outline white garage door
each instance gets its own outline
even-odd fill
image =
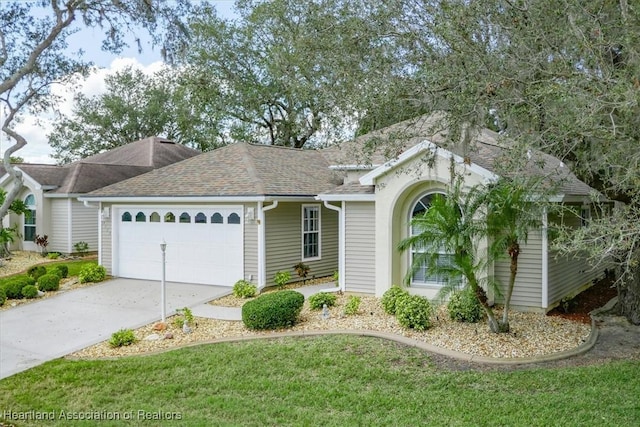
[[[122,277],[155,280],[160,280],[162,275],[162,254],[159,244],[166,242],[166,281],[232,286],[235,282],[243,277],[243,211],[241,206],[224,206],[212,208],[174,207],[165,206],[152,208],[122,207],[115,209],[117,225],[117,237],[114,272],[118,276]]]

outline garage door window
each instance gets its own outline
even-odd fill
[[[228,224],[240,224],[240,216],[235,213],[233,213],[229,215],[227,220]]]
[[[175,221],[175,215],[171,212],[169,212],[165,214],[164,218],[164,222],[167,223],[174,223]]]
[[[124,212],[122,215],[121,220],[122,218],[122,222],[131,222],[132,220],[132,215],[128,212]]]
[[[223,222],[223,216],[219,213],[217,212],[213,214],[211,218],[211,223],[216,224],[222,224]]]
[[[142,212],[138,212],[136,215],[136,222],[146,222],[146,215]]]
[[[200,212],[195,217],[195,223],[201,224],[205,224],[207,222],[206,220],[206,216],[204,213]]]
[[[154,212],[150,215],[149,220],[150,222],[154,222],[159,223],[160,221],[160,215],[156,212]]]
[[[191,223],[191,217],[187,212],[183,212],[180,216],[179,222],[182,223]]]

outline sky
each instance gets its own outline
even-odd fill
[[[95,64],[96,70],[86,79],[80,83],[77,89],[87,96],[97,95],[105,91],[104,78],[109,75],[128,67],[137,68],[151,75],[162,67],[162,59],[158,49],[154,50],[143,42],[143,52],[139,53],[135,46],[125,50],[119,55],[104,52],[99,49],[102,38],[99,30],[84,29],[68,38],[70,52],[74,52],[81,48],[85,51],[85,59]],[[52,157],[53,149],[49,146],[47,136],[53,128],[54,118],[53,114],[39,114],[37,117],[31,114],[23,114],[20,121],[14,124],[14,128],[27,139],[28,145],[13,155],[22,157],[26,162],[52,164],[56,163]],[[62,97],[63,101],[57,105],[56,110],[64,114],[71,114],[73,107],[73,97],[76,89],[69,86],[57,85],[51,89],[53,93]],[[229,17],[233,17],[233,0],[210,0],[215,6],[220,15]],[[0,152],[4,153],[5,149],[11,144],[6,135],[0,132]]]

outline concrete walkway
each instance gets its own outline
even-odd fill
[[[117,278],[99,284],[59,294],[55,296],[0,312],[0,379],[53,359],[60,357],[107,339],[116,331],[123,328],[137,328],[161,319],[160,282]],[[200,306],[209,301],[228,294],[231,290],[227,287],[166,282],[166,316],[172,315],[177,308]]]

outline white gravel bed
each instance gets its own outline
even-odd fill
[[[332,330],[355,330],[383,332],[404,336],[439,347],[472,355],[499,358],[519,358],[546,355],[573,349],[586,341],[591,331],[590,325],[536,313],[510,312],[511,333],[506,334],[494,334],[489,331],[486,321],[476,324],[465,324],[449,320],[445,306],[437,307],[432,328],[423,332],[405,329],[399,325],[396,319],[383,311],[378,298],[363,295],[358,315],[347,316],[342,315],[349,295],[338,295],[337,306],[330,308],[330,318],[323,319],[320,311],[311,311],[306,301],[297,326],[276,332],[298,332]],[[274,332],[260,332],[249,330],[239,321],[225,321],[195,317],[192,333],[186,334],[172,323],[175,318],[168,318],[166,331],[155,331],[153,323],[134,331],[138,341],[132,345],[113,349],[106,341],[74,353],[69,357],[78,358],[105,358],[144,354],[189,345],[236,337],[269,336]],[[153,333],[161,337],[157,340],[144,340]],[[171,334],[172,338],[164,339],[165,334]],[[502,314],[496,309],[497,316]]]

